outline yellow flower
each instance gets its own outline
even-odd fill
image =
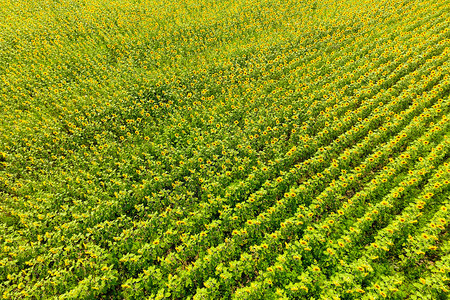
[[[425,199],[429,199],[435,194],[432,193],[428,193],[423,196]]]

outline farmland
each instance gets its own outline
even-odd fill
[[[35,0],[0,1],[0,298],[14,299],[447,299],[450,292],[450,155],[449,1],[301,0],[132,0]]]

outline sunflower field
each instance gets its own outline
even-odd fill
[[[450,71],[450,0],[214,0],[0,0],[0,299],[447,299],[450,294]]]

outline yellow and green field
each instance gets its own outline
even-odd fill
[[[0,298],[12,299],[447,299],[450,292],[450,137],[450,74],[450,0],[320,0],[34,0],[0,0]]]

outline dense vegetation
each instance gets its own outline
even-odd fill
[[[222,299],[445,299],[450,291],[450,243],[449,76],[449,1],[302,0],[133,0],[36,0],[0,1],[0,297],[7,299]]]

